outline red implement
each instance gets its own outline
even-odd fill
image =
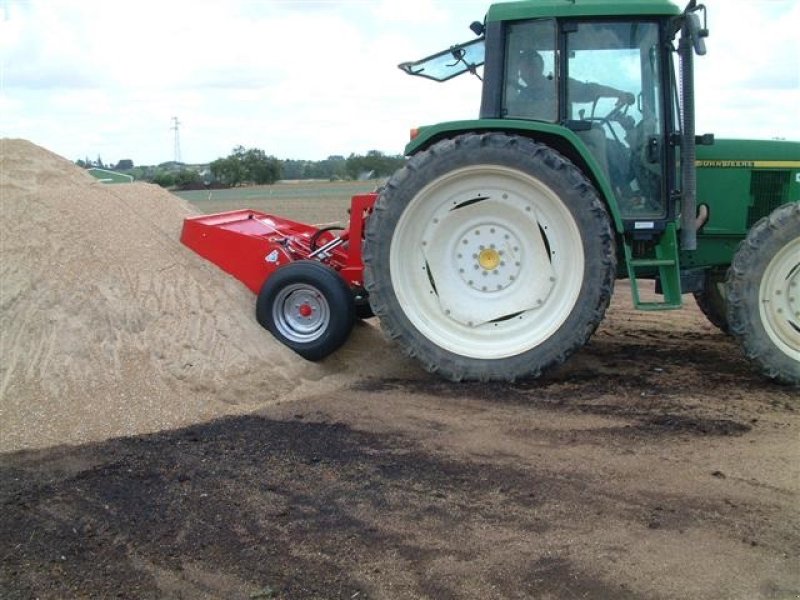
[[[361,248],[365,221],[377,197],[373,193],[354,196],[351,201],[349,227],[341,231],[334,231],[247,209],[188,218],[184,222],[181,238],[183,244],[241,281],[255,293],[259,293],[265,281],[280,267],[298,260],[316,260],[334,269],[350,287],[359,288],[363,285],[363,268]],[[349,242],[358,239],[358,244]]]

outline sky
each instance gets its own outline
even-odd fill
[[[0,137],[25,138],[71,160],[101,157],[106,164],[129,158],[137,165],[157,164],[175,159],[174,117],[178,118],[180,160],[194,165],[229,155],[235,146],[256,147],[277,158],[320,160],[332,155],[365,154],[369,149],[400,155],[413,126],[478,116],[481,83],[469,74],[441,84],[405,75],[396,64],[421,58],[474,36],[468,27],[473,20],[482,21],[489,3],[485,0],[141,0],[132,3],[113,0],[0,0]],[[697,133],[713,132],[719,137],[800,139],[800,0],[703,0],[709,11],[708,55],[696,59]]]

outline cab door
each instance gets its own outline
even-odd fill
[[[562,118],[582,139],[603,169],[614,192],[618,208],[627,230],[661,230],[667,217],[665,166],[667,151],[660,52],[660,27],[657,21],[631,21],[570,21],[562,24],[564,56],[564,76],[561,82],[563,99]]]

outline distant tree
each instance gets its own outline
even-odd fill
[[[78,166],[85,169],[90,167],[91,165],[82,159],[79,159],[74,163]]]
[[[135,168],[129,173],[137,180],[141,180],[145,181],[152,182],[155,176],[157,171],[155,167],[151,166],[140,166]]]
[[[346,165],[346,159],[342,156],[330,156],[326,159],[315,163],[315,177],[332,180],[346,178],[347,174]]]
[[[195,184],[202,184],[202,177],[198,171],[191,169],[183,169],[174,175],[174,184],[179,188],[188,188]]]
[[[330,180],[343,179],[347,178],[346,160],[344,156],[335,156],[319,161],[288,159],[281,161],[281,179],[326,179]]]
[[[210,164],[210,169],[215,179],[224,184],[231,186],[236,186],[244,181],[244,170],[240,160],[230,157],[217,159]]]
[[[305,172],[306,170],[306,165],[309,164],[309,161],[289,159],[282,161],[281,170],[281,179],[302,179],[306,178]]]
[[[152,180],[152,182],[162,187],[166,188],[171,187],[175,185],[175,177],[172,173],[165,171],[160,171],[155,174]]]
[[[263,150],[255,148],[244,151],[242,159],[247,180],[259,185],[266,184],[272,184],[280,178],[280,161],[273,156],[267,156]]]
[[[228,157],[218,159],[211,163],[210,169],[215,179],[229,185],[234,186],[247,182],[258,184],[272,184],[281,177],[281,162],[273,156],[268,156],[263,150],[256,148],[246,149],[242,146],[237,146]]]
[[[95,163],[95,166],[99,168],[105,168],[105,166],[100,155],[99,154]]]
[[[388,177],[403,165],[405,161],[404,157],[398,155],[394,156],[388,156],[377,150],[371,150],[365,155],[359,155],[351,154],[346,160],[346,171],[350,178],[357,179],[365,176],[369,178],[375,178]]]
[[[134,162],[130,159],[122,159],[114,166],[115,170],[130,170],[134,168]]]
[[[346,169],[349,179],[358,179],[362,173],[364,168],[363,161],[363,157],[355,154],[356,153],[351,153],[346,160]]]

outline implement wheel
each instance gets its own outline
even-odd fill
[[[727,280],[728,320],[731,331],[743,346],[746,356],[754,362],[766,376],[787,384],[800,385],[800,203],[792,203],[778,208],[753,226],[734,256]]]
[[[589,181],[576,166],[551,148],[519,136],[491,133],[463,135],[440,142],[414,157],[388,181],[368,221],[364,256],[366,284],[372,307],[389,337],[397,341],[408,355],[418,358],[426,369],[452,380],[507,380],[536,375],[560,363],[587,341],[602,319],[612,294],[616,263],[614,245],[607,212]]]
[[[312,361],[321,360],[336,350],[347,340],[355,321],[355,307],[351,290],[345,281],[331,268],[318,262],[309,260],[290,263],[276,270],[264,283],[257,299],[256,316],[258,322],[284,344],[306,359]]]

